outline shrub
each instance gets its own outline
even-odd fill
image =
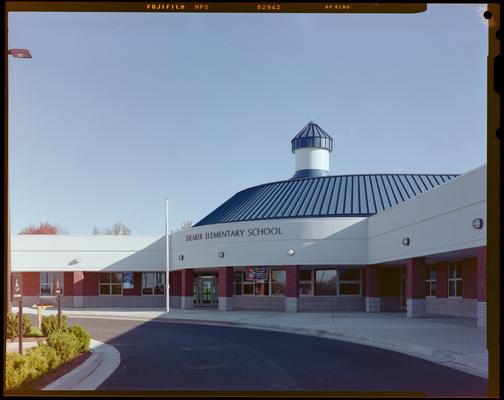
[[[56,350],[48,345],[44,343],[39,343],[37,347],[33,349],[33,352],[37,352],[43,356],[47,361],[49,370],[55,369],[56,368],[60,366],[62,362]]]
[[[19,321],[18,314],[8,313],[7,315],[6,328],[6,332],[7,338],[12,339],[17,338],[19,329],[18,325]],[[32,323],[27,314],[23,314],[23,337],[28,337],[30,333],[32,327]]]
[[[18,353],[11,353],[6,355],[6,375],[5,386],[6,390],[14,389],[20,386],[26,379],[26,370],[27,372],[26,363],[26,358]]]
[[[79,353],[81,353],[85,352],[89,350],[90,343],[90,339],[91,339],[90,335],[82,326],[78,325],[75,325],[68,328],[67,327],[67,332],[69,332],[76,336],[79,342]]]
[[[60,359],[55,349],[52,348],[45,344],[39,344],[39,346],[29,350],[23,355],[16,353],[7,354],[6,365],[6,390],[19,388],[23,385],[46,374],[56,368],[61,364]]]
[[[80,345],[79,340],[75,335],[69,332],[63,330],[59,330],[49,334],[47,338],[47,344],[51,347],[55,349],[62,362],[66,362],[73,358],[78,354]]]
[[[52,315],[48,316],[43,316],[42,319],[41,327],[43,335],[47,337],[48,336],[52,333],[57,331],[58,329],[58,316],[56,315]],[[65,329],[67,326],[67,316],[62,314],[61,317],[61,329]]]
[[[38,327],[32,326],[30,331],[28,335],[30,337],[43,337],[43,335],[42,331],[37,328]]]

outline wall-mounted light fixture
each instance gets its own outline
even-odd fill
[[[410,244],[410,238],[407,237],[402,239],[402,244],[405,246],[409,246]]]
[[[290,257],[291,256],[295,254],[295,251],[292,249],[288,249],[287,253]]]
[[[224,256],[224,251],[223,253],[222,251],[218,253],[218,257],[220,258],[223,258]]]
[[[473,220],[472,223],[473,228],[478,229],[482,229],[483,225],[483,220],[481,218],[477,218]]]
[[[80,258],[76,258],[74,259],[69,262],[69,265],[74,265],[80,262],[81,261]]]
[[[184,255],[179,255],[178,258],[181,262],[184,258]]]

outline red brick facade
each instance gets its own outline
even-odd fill
[[[371,266],[366,268],[366,284],[365,289],[366,287],[365,293],[366,297],[380,297],[380,270],[378,266]]]
[[[477,263],[477,259],[473,258],[462,261],[463,274],[462,287],[462,297],[465,299],[478,299],[478,284]]]
[[[181,290],[182,282],[182,272],[180,271],[174,271],[169,273],[170,296],[181,296],[182,288]]]
[[[407,267],[406,284],[407,288],[406,293],[408,299],[425,299],[425,272],[426,264],[424,258],[411,258],[407,260]]]
[[[288,266],[286,270],[286,297],[299,297],[299,266]]]
[[[182,291],[181,296],[187,297],[192,296],[193,296],[193,288],[194,274],[194,270],[192,269],[185,269],[183,270],[182,271]]]
[[[83,294],[85,296],[98,296],[99,294],[99,272],[84,272],[83,275],[84,275]]]
[[[219,297],[233,297],[234,293],[234,276],[233,267],[219,267]]]
[[[477,273],[478,289],[478,293],[477,297],[480,302],[487,302],[487,250],[486,246],[484,246],[477,249]]]

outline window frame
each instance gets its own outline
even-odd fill
[[[65,294],[64,293],[64,272],[62,271],[40,271],[39,274],[39,296],[56,296],[56,295],[53,290],[54,290],[53,286],[54,278],[55,274],[60,276],[61,291],[61,295]],[[43,285],[50,288],[50,294],[44,293],[43,294],[41,290]],[[48,282],[46,282],[42,283],[42,274],[47,274],[48,278]]]
[[[141,276],[141,285],[140,290],[141,296],[149,296],[147,297],[156,296],[166,296],[167,292],[166,283],[166,272],[160,271],[143,271]],[[144,291],[144,274],[160,274],[164,277],[163,282],[163,287],[164,293],[160,294],[158,294],[154,293],[155,289],[156,288],[152,286],[153,292],[152,294],[144,294],[143,289]]]
[[[427,266],[427,271],[428,273],[425,280],[426,286],[428,283],[429,291],[428,293],[426,290],[425,297],[433,298],[437,297],[437,271],[436,266],[432,265],[433,266]],[[432,292],[432,288],[434,282],[435,288],[435,292],[436,292],[433,296]],[[434,278],[432,278],[432,271],[434,271]]]
[[[359,267],[359,269],[351,268],[339,268],[341,269],[337,269],[337,296],[342,297],[362,297],[362,271]],[[347,270],[349,269],[352,270],[357,270],[359,273],[359,279],[357,280],[341,280],[340,277],[340,271]],[[342,281],[344,285],[345,284],[358,284],[359,288],[359,293],[357,294],[341,294],[341,290],[340,287]]]
[[[463,290],[463,266],[458,262],[448,263],[448,279],[447,286],[448,298],[462,298]],[[455,294],[454,296],[450,295],[450,282],[454,282]],[[451,275],[450,271],[451,267],[455,269],[455,278],[452,278]],[[460,294],[457,293],[457,282],[460,281],[461,285]],[[457,274],[457,269],[460,269],[460,274],[461,272],[460,278]]]
[[[310,272],[310,280],[300,280],[300,278],[298,284],[299,286],[299,290],[298,296],[301,297],[310,297],[315,295],[314,292],[314,269],[304,269],[301,271],[306,272],[306,271]],[[307,284],[309,283],[310,285],[310,293],[312,294],[303,294],[300,292],[301,290],[301,284]]]
[[[285,268],[277,268],[267,267],[267,273],[268,279],[259,283],[264,283],[268,285],[268,294],[260,295],[262,294],[256,294],[256,281],[249,281],[245,280],[246,274],[246,267],[243,269],[234,270],[233,279],[233,283],[235,290],[234,296],[245,296],[268,297],[286,297],[286,278],[287,272]],[[272,294],[272,271],[285,271],[285,285],[284,294],[280,295]],[[245,293],[245,286],[252,286],[252,293]],[[236,294],[236,285],[241,285],[241,294]],[[236,280],[237,272],[241,273],[241,281],[239,282]]]
[[[111,280],[107,283],[102,283],[100,278],[102,277],[100,276],[99,275],[98,286],[98,295],[101,296],[116,296],[116,297],[125,295],[124,294],[123,281],[124,277],[124,273],[122,272],[116,272],[118,271],[110,272],[101,272],[100,270],[99,274],[109,274]],[[117,274],[115,273],[120,273],[121,275],[120,283],[113,283],[112,281],[111,274]],[[112,291],[112,285],[116,286],[120,285],[121,289],[121,293],[119,294],[113,294]],[[102,294],[101,291],[101,286],[109,286],[109,294]]]

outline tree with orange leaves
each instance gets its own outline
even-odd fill
[[[60,226],[52,224],[46,221],[47,222],[42,222],[37,226],[31,225],[23,229],[19,234],[53,234],[51,235],[58,234],[68,234],[68,232]]]

